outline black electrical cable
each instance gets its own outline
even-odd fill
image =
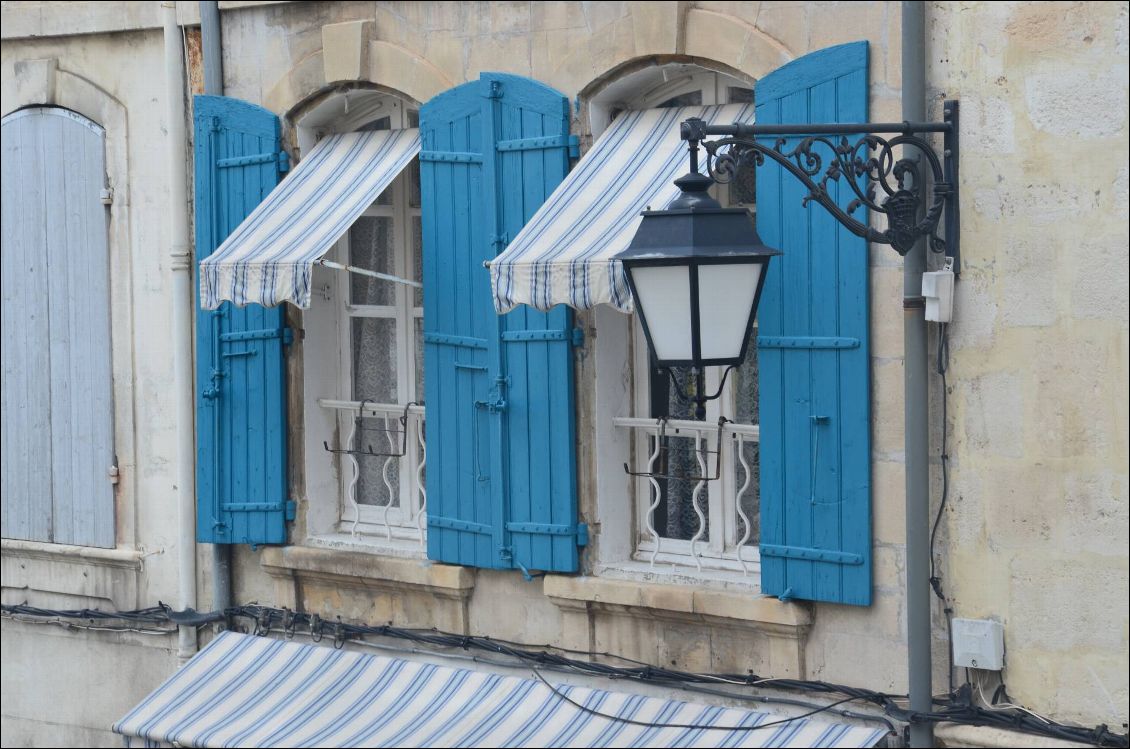
[[[952,621],[953,607],[946,599],[941,579],[936,570],[936,556],[935,552],[937,532],[948,500],[948,467],[949,459],[947,446],[948,442],[948,385],[947,381],[948,359],[948,324],[940,323],[937,335],[936,372],[942,379],[941,405],[942,411],[941,418],[942,428],[940,458],[942,489],[938,510],[932,525],[930,536],[930,585],[942,605],[946,621],[947,645],[950,649],[949,666],[947,670],[949,693],[952,697],[955,689],[953,676],[952,655]]]
[[[587,706],[573,699],[556,688],[542,676],[535,668],[533,674],[559,698],[588,714],[621,723],[638,726],[658,728],[674,728],[698,730],[709,730],[733,732],[748,732],[767,728],[793,722],[831,709],[837,706],[858,699],[855,697],[847,697],[827,705],[812,710],[797,716],[750,726],[720,726],[708,724],[680,723],[659,723],[644,721],[639,721],[603,712]]]
[[[575,660],[550,652],[529,650],[517,644],[480,637],[445,633],[434,630],[413,630],[386,625],[370,626],[323,620],[318,615],[246,604],[219,612],[190,615],[191,620],[238,618],[251,620],[255,632],[261,635],[269,633],[277,623],[284,633],[295,633],[301,626],[315,641],[328,633],[333,635],[336,647],[342,647],[348,640],[370,635],[398,638],[445,648],[476,649],[506,655],[534,666],[567,670],[583,674],[673,686],[729,683],[735,686],[768,686],[776,689],[845,696],[840,702],[814,708],[817,712],[827,711],[844,702],[856,700],[870,703],[882,709],[888,717],[905,722],[924,721],[995,727],[1109,747],[1130,747],[1127,735],[1112,733],[1104,724],[1091,729],[1048,722],[1029,713],[1006,707],[987,709],[975,706],[964,687],[965,699],[934,700],[938,707],[929,713],[918,713],[899,706],[893,701],[900,696],[839,684],[793,679],[764,679],[754,674],[700,674],[644,665],[626,668],[590,661]],[[56,611],[27,606],[2,605],[3,614],[8,617],[71,618],[97,621],[112,620],[135,623],[172,623],[175,617],[184,619],[187,612],[174,612],[165,605],[129,612],[106,612],[95,610]],[[874,720],[874,715],[858,718]]]

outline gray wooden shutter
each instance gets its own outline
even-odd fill
[[[69,110],[46,107],[18,111],[3,120],[2,200],[3,206],[2,293],[3,377],[2,381],[3,537],[101,547],[114,547],[114,495],[108,472],[114,462],[109,281],[106,208],[101,199],[105,183],[103,129]]]

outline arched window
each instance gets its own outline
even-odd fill
[[[726,417],[734,426],[721,443],[721,478],[712,482],[675,478],[660,479],[658,501],[651,481],[637,480],[635,509],[637,537],[633,557],[667,566],[690,566],[755,573],[757,555],[759,506],[758,497],[757,391],[756,327],[746,360],[727,378],[721,398],[708,404],[705,423],[710,428],[670,430],[663,462],[654,466],[657,474],[692,477],[701,475],[695,440],[713,441],[719,417]],[[693,64],[652,65],[627,74],[604,86],[589,102],[589,121],[595,138],[626,109],[746,104],[753,102],[752,83]],[[633,327],[633,411],[635,416],[693,421],[694,406],[678,398],[666,373],[650,366],[646,342],[637,320]],[[716,187],[716,196],[724,205],[743,206],[755,213],[754,171],[745,169],[730,185]],[[645,471],[656,446],[640,432],[635,441],[634,465]],[[713,393],[720,385],[718,367],[708,370],[706,387]],[[680,382],[689,382],[688,372],[675,370]],[[714,455],[708,455],[708,470],[713,471]]]
[[[337,510],[316,531],[343,531],[357,537],[367,535],[423,551],[424,517],[423,471],[417,470],[424,459],[423,408],[410,408],[406,436],[400,420],[409,404],[423,402],[423,290],[359,274],[319,270],[314,275],[314,293],[306,324],[320,327],[324,342],[308,338],[304,362],[307,394],[314,396],[323,414],[332,413],[333,446],[351,452],[331,455],[319,448],[307,458],[308,472],[322,474],[330,463],[336,471]],[[344,234],[326,258],[341,264],[422,282],[419,163],[415,159]],[[339,93],[320,103],[297,122],[299,143],[311,147],[318,137],[332,132],[418,128],[418,112],[414,104],[392,94],[356,89]]]
[[[115,547],[114,492],[109,473],[114,463],[109,264],[104,129],[79,114],[57,107],[35,107],[17,111],[3,119],[2,200],[3,209],[2,316],[4,359],[2,388],[3,460],[3,537],[98,547]]]

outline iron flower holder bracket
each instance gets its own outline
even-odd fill
[[[802,205],[816,202],[825,208],[843,227],[868,241],[888,245],[904,256],[921,240],[927,240],[930,250],[953,258],[954,273],[960,270],[958,182],[958,100],[947,100],[943,108],[942,123],[847,123],[764,125],[751,124],[710,125],[695,117],[681,124],[681,137],[688,142],[692,171],[698,171],[698,150],[705,149],[707,173],[716,183],[730,182],[741,168],[762,166],[768,157],[808,188]],[[886,216],[886,229],[878,228],[851,215],[861,208]],[[831,191],[832,184],[844,184],[854,197],[846,206],[841,206]],[[943,136],[940,153],[928,138],[932,134]],[[723,136],[715,140],[706,140],[711,136]]]

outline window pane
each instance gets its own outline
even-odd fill
[[[411,247],[413,271],[412,279],[422,283],[423,279],[422,223],[420,215],[411,218]],[[414,288],[414,307],[423,307],[423,288]]]
[[[730,86],[728,89],[728,103],[753,103],[753,88]]]
[[[695,90],[671,98],[664,101],[657,106],[660,108],[667,108],[702,105],[702,90]]]
[[[690,540],[699,530],[699,520],[694,508],[693,496],[697,481],[692,479],[701,475],[693,438],[668,435],[667,449],[661,453],[656,465],[656,472],[662,475],[687,478],[670,478],[658,480],[663,498],[655,512],[654,523],[658,533],[667,538]],[[652,417],[667,415],[672,419],[694,420],[694,404],[679,398],[665,373],[654,371],[651,381]],[[684,388],[694,388],[694,380],[688,367],[672,367],[673,372]],[[705,516],[708,511],[707,489],[705,485],[699,494],[699,505]],[[709,540],[709,524],[707,523],[700,540]],[[705,457],[709,469],[714,460],[708,453]]]
[[[424,327],[422,318],[414,318],[414,348],[415,370],[415,394],[414,399],[419,402],[423,401],[425,396],[424,383],[424,348],[423,333]]]
[[[357,504],[399,507],[399,479],[400,459],[389,456],[357,455],[358,479],[355,489]],[[400,427],[397,417],[391,416],[387,419],[380,417],[367,417],[362,420],[361,429],[355,439],[354,449],[365,450],[370,447],[374,453],[399,453],[401,448]]]
[[[408,168],[409,179],[408,192],[409,206],[415,208],[419,208],[421,204],[420,169],[418,158],[412,160]]]
[[[758,424],[758,372],[756,342],[757,330],[756,325],[751,333],[745,360],[731,373],[734,398],[734,420],[741,424]],[[751,530],[747,545],[757,545],[759,538],[759,444],[752,441],[745,441],[742,450],[750,471],[750,483],[740,501],[742,509],[750,520]],[[740,488],[745,479],[745,473],[740,463],[736,462],[736,487]],[[739,515],[737,519],[737,541],[745,534],[745,524]]]
[[[387,217],[362,217],[353,224],[349,232],[350,264],[361,268],[395,275],[394,256],[392,245],[392,219]],[[350,302],[355,305],[391,305],[395,303],[395,288],[391,282],[358,274],[350,273]]]
[[[419,114],[418,110],[412,109],[408,109],[406,112],[409,128],[419,128]]]
[[[396,333],[395,320],[388,318],[351,318],[352,327],[353,399],[358,401],[365,400],[383,403],[397,403],[396,360]]]

